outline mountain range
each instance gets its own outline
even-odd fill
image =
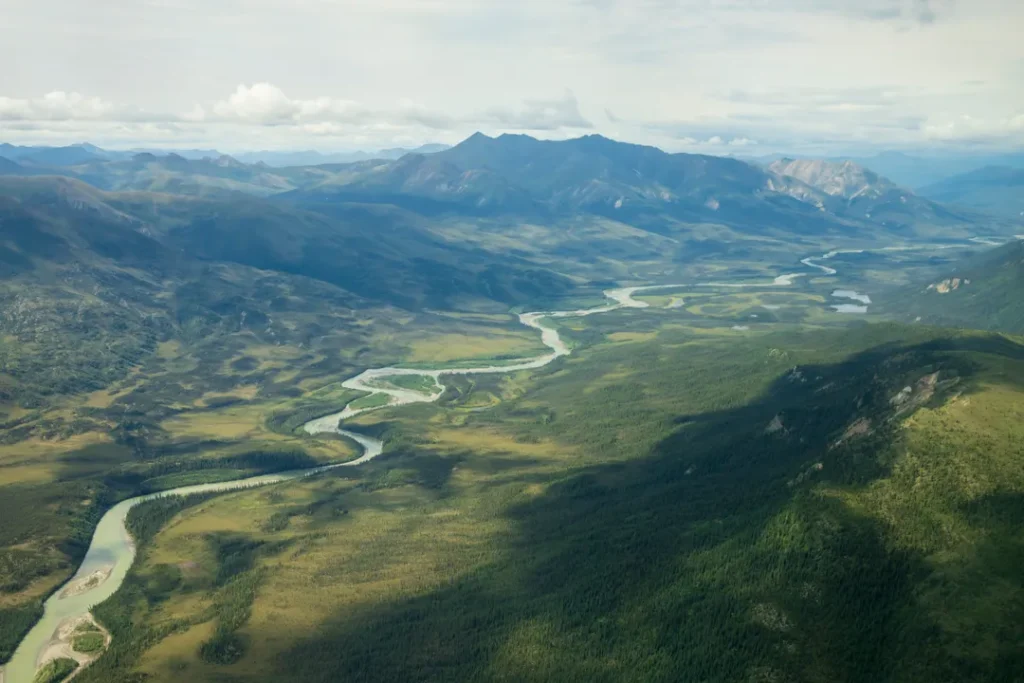
[[[565,141],[544,141],[517,134],[493,138],[478,133],[452,148],[433,146],[416,151],[384,150],[380,158],[350,162],[278,166],[224,155],[193,158],[174,153],[164,155],[142,152],[128,156],[85,145],[51,149],[5,147],[0,152],[0,175],[56,174],[74,177],[106,191],[140,190],[208,197],[273,196],[292,204],[364,202],[395,205],[425,215],[466,212],[479,216],[561,216],[588,213],[650,226],[669,220],[689,222],[713,222],[752,231],[829,232],[865,235],[882,231],[904,232],[964,231],[977,220],[978,205],[951,210],[850,161],[778,160],[765,168],[729,158],[687,154],[670,154],[653,147],[621,143],[596,135]],[[328,157],[275,157],[275,163]]]
[[[1007,166],[988,166],[968,173],[956,176],[921,188],[921,195],[936,201],[969,208],[1024,221],[1024,168],[1015,168]]]
[[[18,146],[0,142],[0,156],[12,160],[24,160],[28,165],[51,166],[71,166],[101,161],[127,160],[139,154],[150,154],[160,156],[171,155],[193,160],[223,157],[224,153],[211,149],[181,149],[165,150],[150,148],[138,148],[127,150],[109,150],[87,143],[59,147],[37,146]],[[346,163],[376,159],[396,159],[410,153],[426,154],[448,149],[449,145],[430,143],[413,148],[389,148],[371,152],[363,151],[324,153],[312,150],[286,151],[267,150],[241,153],[235,155],[237,159],[245,163],[266,165],[278,167]]]
[[[838,163],[849,161],[872,170],[904,187],[917,190],[946,179],[974,171],[987,166],[1002,166],[1024,170],[1024,153],[975,154],[934,152],[917,155],[896,151],[885,151],[870,156],[856,155],[841,157],[824,157],[826,161]],[[758,165],[767,166],[781,159],[790,158],[791,154],[781,153],[756,157],[741,157]]]
[[[442,680],[973,681],[1016,680],[1019,609],[998,592],[1018,593],[1023,501],[1020,456],[1024,355],[1013,333],[1024,333],[1024,241],[956,262],[981,236],[1023,233],[1014,220],[938,202],[851,160],[778,159],[766,167],[728,158],[667,152],[595,136],[563,141],[476,134],[454,147],[339,163],[281,165],[207,152],[110,154],[93,146],[8,151],[0,160],[0,632],[2,662],[43,613],[43,600],[76,573],[100,516],[119,500],[173,487],[311,467],[358,455],[341,434],[308,435],[302,424],[380,398],[345,386],[368,368],[445,368],[502,364],[547,353],[516,313],[543,310],[572,353],[529,371],[445,374],[438,402],[362,415],[350,427],[387,443],[374,462],[201,504],[201,526],[169,523],[179,504],[147,522],[129,578],[93,615],[111,635],[106,653],[81,672],[81,681],[220,680],[237,674],[260,680]],[[607,305],[609,288],[668,283],[673,290],[634,292],[636,310]],[[871,303],[866,319],[828,306],[840,295]],[[436,390],[434,374],[396,376],[394,387]],[[828,251],[834,270],[806,257]],[[160,548],[172,532],[188,543]]]

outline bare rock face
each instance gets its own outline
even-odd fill
[[[790,159],[782,159],[771,164],[769,170],[780,176],[795,179],[830,196],[843,198],[848,200],[862,197],[877,198],[893,190],[899,189],[894,183],[851,161],[837,162],[809,159],[796,160]]]
[[[776,415],[769,425],[766,427],[765,432],[767,434],[774,434],[785,430],[785,427],[783,423],[780,415]]]
[[[928,286],[928,291],[934,291],[940,294],[944,294],[955,291],[961,287],[961,285],[970,285],[970,279],[950,278]]]

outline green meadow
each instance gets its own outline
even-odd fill
[[[939,681],[1013,681],[1020,671],[1022,596],[1019,572],[1024,481],[1018,465],[1024,425],[1024,349],[1019,338],[884,324],[813,328],[776,324],[756,333],[672,324],[641,314],[629,338],[622,338],[614,314],[587,319],[576,332],[589,346],[541,370],[514,375],[447,378],[442,402],[370,413],[350,426],[387,439],[386,454],[363,467],[151,512],[161,522],[143,535],[143,551],[124,588],[95,612],[115,637],[112,651],[80,675],[84,681],[173,680],[281,680],[536,681],[809,680]]]

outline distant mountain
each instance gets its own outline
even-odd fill
[[[596,135],[565,141],[541,141],[525,135],[504,135],[494,138],[478,133],[451,149],[425,156],[410,154],[397,161],[368,162],[351,166],[318,184],[307,186],[285,196],[296,201],[368,201],[394,204],[422,212],[467,212],[473,214],[563,215],[596,214],[655,228],[666,221],[711,222],[762,234],[767,232],[864,234],[878,230],[912,232],[920,226],[966,228],[971,220],[907,193],[861,169],[859,178],[869,178],[873,190],[852,200],[835,196],[802,180],[730,158],[685,154],[669,154],[657,148],[618,142]]]
[[[804,159],[796,160],[787,158],[776,161],[767,168],[780,177],[799,181],[802,185],[778,187],[779,190],[807,201],[815,201],[825,210],[846,217],[872,221],[890,227],[903,228],[920,223],[945,225],[970,222],[971,217],[920,197],[890,180],[850,160],[839,162],[816,159]],[[810,197],[805,186],[813,188],[827,196],[824,200]]]
[[[37,148],[20,155],[15,158],[21,165],[32,166],[73,166],[91,162],[106,160],[105,156],[96,153],[82,146],[74,145],[63,147]]]
[[[122,158],[120,159],[129,158],[137,154],[146,153],[158,156],[166,156],[172,154],[183,157],[190,160],[199,160],[205,158],[218,158],[223,154],[215,149],[176,149],[142,148],[135,148],[127,151],[112,152],[108,150],[104,150],[105,154],[113,159]]]
[[[390,207],[337,207],[331,216],[251,197],[236,199],[205,199],[147,192],[107,193],[69,177],[4,177],[0,177],[0,338],[4,338],[0,401],[16,396],[20,404],[36,408],[47,404],[51,397],[101,388],[123,375],[164,340],[200,340],[217,346],[242,330],[269,344],[309,345],[329,329],[348,335],[357,347],[369,343],[359,326],[337,320],[352,321],[352,309],[406,309],[400,316],[432,309],[483,308],[497,310],[565,295],[575,285],[567,278],[509,255],[448,242],[432,234],[417,217]]]
[[[881,310],[894,314],[904,321],[954,327],[993,330],[1024,335],[1024,241],[1017,239],[1005,245],[970,258],[952,268],[937,273],[927,281],[897,291],[882,303]]]
[[[149,154],[159,157],[174,155],[190,160],[221,157],[222,153],[213,149],[187,149],[135,148],[128,150],[108,150],[89,143],[82,143],[61,147],[39,146],[18,146],[0,142],[0,156],[15,161],[23,158],[29,163],[40,166],[71,166],[103,160],[113,161],[130,159],[139,154]],[[323,153],[311,150],[243,152],[232,156],[245,164],[263,163],[275,167],[302,166],[329,164],[346,164],[374,159],[396,160],[407,154],[429,154],[449,149],[450,145],[432,143],[413,148],[389,148],[376,151],[362,151],[331,153]]]
[[[562,141],[545,141],[522,135],[487,136],[477,133],[453,148],[426,147],[407,155],[403,149],[382,150],[381,155],[398,157],[343,163],[280,166],[224,155],[193,159],[179,154],[113,153],[85,145],[37,150],[8,166],[7,174],[50,174],[74,177],[106,191],[147,191],[202,197],[275,196],[297,207],[355,202],[392,205],[424,215],[512,216],[545,220],[554,216],[600,215],[660,234],[671,224],[713,223],[751,234],[830,234],[861,237],[890,233],[965,236],[978,218],[965,211],[953,211],[917,195],[856,164],[789,160],[764,168],[731,158],[686,154],[670,154],[653,147],[618,142],[596,135]],[[319,163],[332,157],[311,152]],[[40,158],[60,163],[42,165]],[[298,159],[279,157],[278,162]]]
[[[228,196],[238,194],[266,196],[290,190],[296,186],[289,178],[268,171],[266,167],[246,165],[229,156],[223,155],[216,158],[191,159],[175,154],[160,156],[149,153],[138,153],[127,159],[107,160],[96,160],[80,165],[62,167],[51,171],[77,178],[101,189],[111,191],[140,190],[199,196]]]
[[[961,175],[955,176],[920,189],[920,194],[935,200],[1013,218],[1024,219],[1024,170],[1003,166],[990,166]]]
[[[4,157],[0,157],[0,175],[22,175],[26,174],[26,169],[10,159]]]
[[[60,239],[84,260],[99,247],[88,247],[91,225],[105,235],[115,233],[120,237],[103,240],[104,250],[120,244],[117,260],[149,258],[150,248],[137,242],[155,240],[175,263],[225,262],[320,280],[365,298],[411,309],[474,297],[514,304],[564,292],[571,283],[520,259],[444,241],[425,227],[419,217],[390,207],[335,206],[327,213],[316,213],[281,202],[269,202],[250,196],[200,198],[149,192],[107,193],[77,180],[61,177],[22,178],[6,176],[0,179],[0,196],[15,201],[21,210],[69,220],[63,228],[70,237]],[[31,254],[14,245],[7,255],[11,263],[20,263],[45,253]],[[20,231],[5,223],[1,238],[20,239]],[[230,168],[238,162],[224,157],[205,164]],[[190,163],[182,159],[171,164]]]
[[[1024,153],[999,154],[995,155],[923,153],[920,155],[914,155],[893,151],[888,151],[870,156],[828,157],[827,161],[840,163],[850,161],[870,169],[904,187],[913,189],[922,188],[955,175],[960,175],[987,166],[1007,166],[1013,168],[1024,169]],[[746,160],[763,166],[767,166],[777,161],[792,156],[785,154],[775,154],[758,157],[751,157]]]
[[[769,169],[774,173],[795,178],[824,192],[830,196],[852,200],[862,197],[877,199],[892,191],[899,189],[894,183],[861,166],[850,161],[839,163],[822,160],[804,159],[800,160],[782,159],[770,165]]]
[[[448,149],[450,145],[436,144],[426,144],[416,148],[393,148],[370,152],[358,151],[354,152],[326,153],[311,150],[301,151],[268,151],[248,152],[235,155],[239,160],[248,163],[257,163],[261,162],[273,167],[302,166],[332,164],[345,164],[376,159],[396,160],[407,154],[430,154]]]
[[[1000,154],[932,154],[916,156],[898,152],[886,152],[871,157],[855,158],[854,161],[868,167],[906,187],[918,189],[952,176],[966,173],[987,166],[996,165],[1024,169],[1024,153]]]
[[[767,173],[737,160],[693,155],[670,155],[656,148],[616,142],[596,135],[567,141],[543,141],[522,135],[503,135],[495,139],[478,133],[451,149],[426,156],[410,154],[398,160],[359,166],[300,193],[310,198],[388,202],[423,210],[430,205],[439,210],[497,213],[597,213],[624,218],[644,213],[664,213],[696,219],[713,216],[721,221],[742,220],[756,208],[765,222],[780,221],[782,213],[811,213],[803,204],[767,191]]]

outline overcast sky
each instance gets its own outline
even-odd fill
[[[679,151],[752,154],[781,150],[812,153],[931,148],[1023,149],[1024,137],[1024,0],[0,0],[0,141],[51,144],[87,141],[110,146],[215,147],[222,150],[291,149],[351,150],[457,141],[478,129],[487,133],[520,132],[553,139],[596,133]]]

